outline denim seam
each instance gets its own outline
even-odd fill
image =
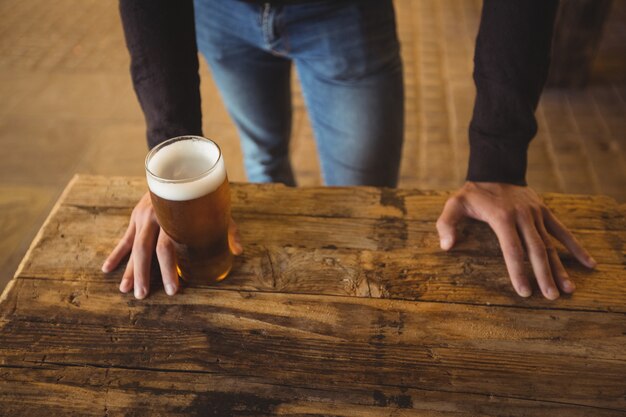
[[[271,31],[270,24],[270,11],[271,5],[265,2],[263,12],[263,35],[266,46],[269,50],[273,49],[271,48],[270,29]]]
[[[291,47],[290,42],[288,30],[285,26],[281,34],[283,38],[284,48],[285,52],[284,53],[285,56],[289,56],[291,51]],[[283,20],[284,18],[284,8],[283,10]]]

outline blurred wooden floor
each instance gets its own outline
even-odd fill
[[[118,16],[117,2],[94,0],[0,0],[0,273],[0,288],[8,281],[48,211],[69,178],[76,172],[117,175],[143,175],[143,160],[146,153],[143,118],[129,80],[127,55]],[[400,186],[430,189],[451,189],[462,184],[467,164],[467,129],[473,105],[474,89],[471,77],[473,49],[480,11],[480,0],[396,0],[405,71],[407,124]],[[540,191],[607,194],[625,203],[626,197],[626,2],[615,2],[595,65],[592,85],[584,91],[546,91],[538,111],[540,130],[530,149],[529,183]],[[236,131],[229,119],[204,63],[201,75],[205,134],[222,143],[231,180],[245,181]],[[320,184],[317,160],[311,157],[316,147],[296,83],[294,90],[295,119],[291,151],[299,185]]]

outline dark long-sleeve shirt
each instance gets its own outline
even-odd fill
[[[552,32],[558,0],[485,0],[476,44],[474,76],[477,92],[473,115],[469,130],[470,152],[467,179],[471,181],[500,182],[525,185],[528,145],[538,130],[534,113],[548,72]],[[202,134],[197,51],[192,0],[120,0],[120,10],[127,43],[131,58],[131,73],[134,87],[146,119],[148,146],[153,147],[167,138],[185,134]],[[283,0],[282,4],[291,2]]]

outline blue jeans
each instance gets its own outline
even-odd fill
[[[397,186],[403,138],[403,78],[392,0],[361,0],[347,1],[327,0],[282,6],[257,5],[234,0],[195,0],[196,33],[199,51],[205,56],[224,101],[239,130],[248,178],[253,182],[280,182],[290,185],[295,183],[289,156],[289,142],[292,114],[290,84],[291,64],[295,63],[317,143],[324,182],[328,185],[354,185]]]

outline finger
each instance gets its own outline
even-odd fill
[[[137,299],[142,299],[146,297],[149,291],[150,277],[150,267],[153,253],[159,228],[158,224],[151,223],[147,223],[139,230],[134,242],[132,250],[134,263],[134,294]]]
[[[130,252],[132,248],[133,240],[135,233],[135,222],[131,220],[127,229],[124,235],[102,265],[102,272],[108,273],[115,269],[119,264],[124,257]]]
[[[556,249],[549,234],[546,229],[541,214],[538,214],[535,220],[536,226],[539,233],[545,244],[553,278],[559,289],[566,293],[572,293],[575,289],[575,285],[570,279],[559,257]]]
[[[465,215],[465,210],[460,196],[454,195],[447,200],[444,206],[442,213],[436,222],[436,226],[440,240],[440,245],[443,250],[448,250],[453,247],[456,239],[456,225]]]
[[[240,235],[239,234],[238,227],[231,217],[228,230],[228,236],[229,244],[231,252],[235,255],[239,255],[243,253],[243,247],[241,243]]]
[[[131,254],[121,281],[119,287],[120,291],[124,293],[128,293],[133,287],[134,279],[134,263],[132,254]]]
[[[523,297],[528,297],[533,293],[524,270],[524,254],[522,245],[514,221],[512,220],[509,222],[494,222],[489,224],[496,234],[501,248],[509,276],[514,288],[518,294]]]
[[[173,243],[167,234],[162,230],[160,230],[157,242],[156,252],[160,267],[165,291],[169,296],[174,295],[178,291],[179,285],[178,272],[177,274],[175,253]]]
[[[576,238],[559,220],[549,209],[545,208],[543,211],[543,217],[547,231],[560,241],[581,263],[589,268],[594,268],[597,264],[596,260],[588,253]]]
[[[538,232],[535,223],[533,215],[529,212],[518,215],[518,225],[526,247],[535,277],[544,296],[550,300],[554,300],[559,297],[559,292],[554,282],[545,244]]]

